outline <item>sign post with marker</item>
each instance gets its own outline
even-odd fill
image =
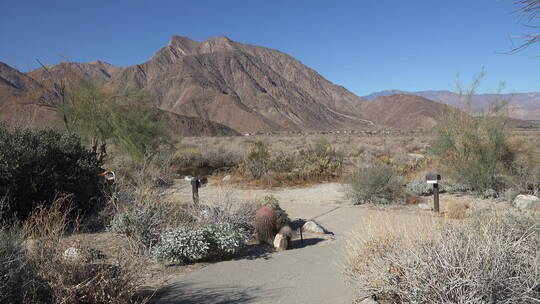
[[[441,178],[440,174],[429,174],[427,175],[426,176],[426,182],[429,184],[433,184],[434,202],[434,210],[435,212],[439,212],[439,190],[438,183]]]

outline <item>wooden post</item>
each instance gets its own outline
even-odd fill
[[[435,183],[434,185],[433,183],[434,200],[434,210],[435,212],[439,212],[439,190],[438,183]]]
[[[191,180],[192,190],[192,196],[194,204],[198,204],[199,202],[199,196],[198,192],[199,184],[198,178],[195,178]]]
[[[434,202],[433,210],[436,212],[439,212],[439,190],[438,183],[440,179],[441,181],[441,176],[438,174],[429,174],[427,175],[426,176],[426,180],[428,184],[433,184]]]

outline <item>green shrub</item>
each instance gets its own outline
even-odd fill
[[[456,109],[449,109],[436,126],[433,140],[431,144],[431,153],[441,158],[449,171],[456,179],[472,187],[474,191],[481,195],[490,189],[500,193],[504,188],[503,177],[510,173],[515,156],[508,143],[508,132],[506,127],[505,102],[495,100],[486,112],[478,116]],[[466,106],[471,107],[472,98],[483,74],[481,74],[464,96],[459,96],[466,99]]]
[[[81,212],[85,215],[91,215],[102,207],[101,200],[103,194],[100,184],[101,163],[95,153],[85,148],[75,134],[64,134],[54,130],[34,130],[10,129],[5,126],[0,126],[0,194],[7,203],[7,207],[4,213],[4,217],[11,217],[15,215],[20,219],[26,219],[30,213],[35,203],[50,204],[56,196],[62,193],[73,194],[72,206],[76,212]]]
[[[332,178],[340,176],[342,172],[343,161],[344,155],[337,151],[327,142],[321,141],[309,146],[307,149],[292,153],[287,153],[280,151],[274,156],[265,144],[261,142],[254,143],[249,153],[243,158],[238,167],[240,173],[256,178],[260,178],[271,173],[281,173],[293,178],[301,180]]]
[[[184,263],[230,255],[235,253],[246,244],[248,239],[245,231],[228,223],[216,223],[201,227],[182,227],[164,232],[161,236],[158,244],[153,250],[154,257],[159,260],[175,263]]]
[[[347,196],[352,200],[353,204],[360,204],[371,203],[384,204],[393,203],[403,191],[401,179],[393,168],[384,164],[378,164],[371,167],[362,168],[353,173],[348,179],[348,187]]]
[[[253,144],[249,153],[244,157],[243,161],[240,165],[240,171],[255,178],[259,178],[268,173],[270,169],[271,157],[270,151],[268,149],[267,145],[260,141]]]
[[[317,179],[324,178],[332,178],[341,175],[343,160],[343,155],[334,149],[328,142],[320,141],[311,146],[305,150],[300,150],[296,158],[296,162],[299,167],[299,177],[303,179],[308,179],[313,178]]]

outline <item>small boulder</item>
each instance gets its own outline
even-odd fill
[[[516,208],[532,210],[540,210],[540,200],[537,196],[531,195],[519,195],[514,199],[513,203]]]
[[[227,175],[223,177],[222,181],[231,181],[232,179],[231,175]]]
[[[432,210],[432,207],[430,205],[423,203],[419,204],[418,203],[418,207],[419,209],[428,210]]]
[[[73,261],[79,260],[82,258],[82,254],[80,249],[74,247],[70,247],[66,249],[63,254],[63,258],[66,260]]]
[[[276,250],[281,251],[286,250],[288,246],[288,238],[284,234],[278,233],[275,237],[273,243],[274,246]]]
[[[326,233],[326,230],[320,225],[316,222],[312,220],[309,220],[303,225],[302,230],[305,232],[309,232],[313,233],[324,234]]]

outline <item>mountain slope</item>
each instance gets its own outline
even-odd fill
[[[298,130],[331,130],[381,128],[409,129],[432,126],[447,107],[416,96],[399,94],[371,101],[357,96],[344,88],[328,81],[315,71],[288,55],[272,49],[235,42],[225,37],[218,37],[198,42],[185,37],[173,36],[166,47],[161,48],[146,63],[125,67],[117,67],[101,61],[86,63],[62,63],[40,68],[28,73],[22,73],[6,65],[0,67],[0,104],[9,104],[13,109],[3,108],[0,118],[24,116],[27,103],[32,106],[34,112],[43,109],[34,104],[47,104],[48,117],[54,113],[55,98],[61,95],[55,86],[58,80],[75,77],[82,77],[104,86],[122,91],[141,89],[148,91],[155,97],[155,105],[167,113],[176,133],[183,135],[221,135],[263,131]],[[37,121],[49,123],[48,119],[38,117]]]
[[[473,109],[482,109],[488,107],[490,103],[496,100],[503,100],[509,102],[510,112],[510,116],[517,119],[530,120],[540,120],[540,92],[532,92],[528,93],[491,94],[479,94],[473,95],[471,101]],[[448,91],[440,90],[409,92],[397,90],[388,90],[374,93],[363,97],[369,100],[384,96],[389,96],[397,94],[404,94],[420,96],[431,100],[463,108],[466,101],[465,97],[460,98],[458,94]]]
[[[173,36],[166,47],[161,48],[150,60],[142,64],[123,68],[116,68],[99,62],[91,64],[60,64],[47,68],[52,74],[65,75],[67,70],[83,73],[91,78],[125,89],[136,87],[150,91],[156,96],[161,109],[181,115],[215,121],[242,132],[248,132],[266,130],[318,130],[368,127],[372,124],[360,118],[356,106],[364,101],[342,87],[332,84],[317,73],[286,54],[266,48],[238,43],[224,37],[211,38],[206,41],[198,42],[185,37]],[[43,68],[29,73],[37,79],[43,80],[48,77]]]
[[[433,127],[444,113],[450,110],[449,106],[443,104],[437,103],[425,98],[413,95],[399,94],[388,96],[382,96],[364,103],[361,109],[362,113],[382,124],[388,127],[399,129],[410,129],[429,128]]]

